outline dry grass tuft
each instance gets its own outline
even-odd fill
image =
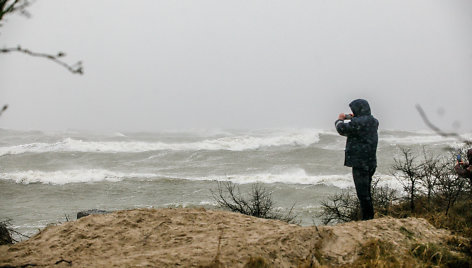
[[[428,243],[426,244],[417,244],[413,245],[411,251],[411,255],[421,261],[424,266],[454,267],[470,267],[472,263],[471,263],[470,259],[456,252],[451,252],[447,247],[440,245],[432,243]]]
[[[267,260],[262,257],[258,256],[259,257],[250,257],[250,258],[246,264],[245,263],[244,268],[268,268],[272,267]]]
[[[399,260],[397,257],[398,254],[395,252],[393,244],[389,243],[389,242],[377,239],[371,239],[361,246],[359,253],[359,257],[354,263],[349,265],[351,267],[400,267],[403,260]]]

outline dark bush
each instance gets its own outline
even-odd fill
[[[417,155],[414,154],[411,149],[407,148],[400,148],[401,154],[400,152],[401,157],[397,158],[395,156],[394,161],[392,174],[402,185],[404,190],[407,194],[406,198],[410,205],[410,209],[413,213],[415,209],[415,199],[418,193],[419,189],[419,182],[422,178],[423,174],[423,168],[422,164],[418,163],[417,159]]]
[[[238,187],[234,184],[230,182],[218,182],[218,186],[216,191],[211,191],[214,199],[220,207],[235,212],[260,218],[281,220],[290,223],[299,223],[296,219],[296,215],[293,214],[293,207],[285,214],[274,207],[274,203],[272,199],[271,192],[258,183],[252,185],[251,193],[243,195]]]
[[[371,190],[374,209],[375,213],[382,215],[386,215],[390,214],[392,210],[394,205],[398,203],[399,199],[399,195],[398,191],[386,185],[382,186],[379,185],[380,179],[378,178],[373,178],[372,185],[372,190]]]
[[[10,225],[10,220],[5,220],[0,222],[0,245],[14,244],[13,243],[14,241],[11,235],[9,227]]]
[[[351,187],[351,189],[343,190],[342,192],[329,197],[327,201],[322,201],[321,204],[322,210],[318,215],[321,219],[324,224],[335,223],[339,223],[353,221],[360,219],[360,209],[359,202],[356,195]]]
[[[353,187],[348,189],[343,191],[330,197],[325,201],[321,201],[321,211],[318,215],[324,224],[335,223],[339,223],[360,220],[361,218],[359,202]],[[379,178],[374,178],[372,184],[372,197],[375,213],[383,215],[389,215],[397,201],[399,200],[397,191],[387,186],[379,186]]]

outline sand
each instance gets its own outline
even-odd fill
[[[293,267],[315,261],[315,254],[321,254],[333,265],[350,263],[357,258],[361,246],[373,238],[393,243],[400,254],[407,252],[413,243],[439,243],[451,235],[446,230],[436,229],[425,220],[416,218],[396,219],[388,217],[362,222],[354,222],[332,226],[317,226],[304,227],[279,221],[262,219],[224,211],[213,211],[202,209],[139,209],[116,212],[104,215],[91,215],[78,220],[48,227],[28,240],[9,246],[0,246],[0,266],[18,266],[31,265],[49,267],[199,267],[213,265],[213,267],[243,267],[251,257],[261,257],[269,261],[275,267]]]

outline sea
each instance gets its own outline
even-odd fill
[[[230,181],[236,185],[243,196],[248,194],[256,182],[272,194],[275,209],[287,212],[291,207],[301,225],[321,224],[319,215],[322,201],[341,191],[350,191],[354,187],[350,168],[343,167],[346,138],[329,129],[292,129],[167,131],[154,133],[134,132],[101,133],[82,131],[23,131],[0,129],[0,220],[10,219],[11,227],[16,231],[29,237],[49,225],[75,220],[77,212],[90,209],[117,210],[140,208],[201,207],[208,209],[219,209],[213,195],[218,188],[218,182]],[[392,174],[392,167],[395,158],[400,158],[399,147],[407,147],[419,152],[425,150],[429,153],[440,154],[445,153],[445,148],[460,146],[460,142],[453,138],[445,138],[428,131],[411,131],[379,130],[378,167],[375,176],[383,184],[401,191],[401,185]],[[465,134],[469,139],[472,134]],[[18,240],[24,238],[17,235]]]

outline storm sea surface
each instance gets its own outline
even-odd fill
[[[230,181],[238,185],[243,194],[250,190],[253,183],[260,183],[271,192],[276,207],[285,210],[292,208],[303,225],[319,224],[320,203],[329,196],[354,186],[350,168],[343,167],[345,139],[333,130],[305,129],[271,129],[252,131],[228,130],[146,133],[98,133],[78,131],[54,132],[0,130],[0,220],[10,219],[13,229],[29,236],[48,225],[75,219],[78,211],[91,209],[114,210],[140,208],[193,207],[218,208],[211,192],[217,189],[219,181]],[[379,130],[378,167],[374,177],[380,179],[380,183],[401,190],[399,182],[392,176],[391,168],[395,157],[399,158],[399,147],[406,147],[418,150],[425,148],[432,153],[439,153],[449,146],[459,146],[454,138],[444,138],[427,131],[410,132],[402,131]]]

